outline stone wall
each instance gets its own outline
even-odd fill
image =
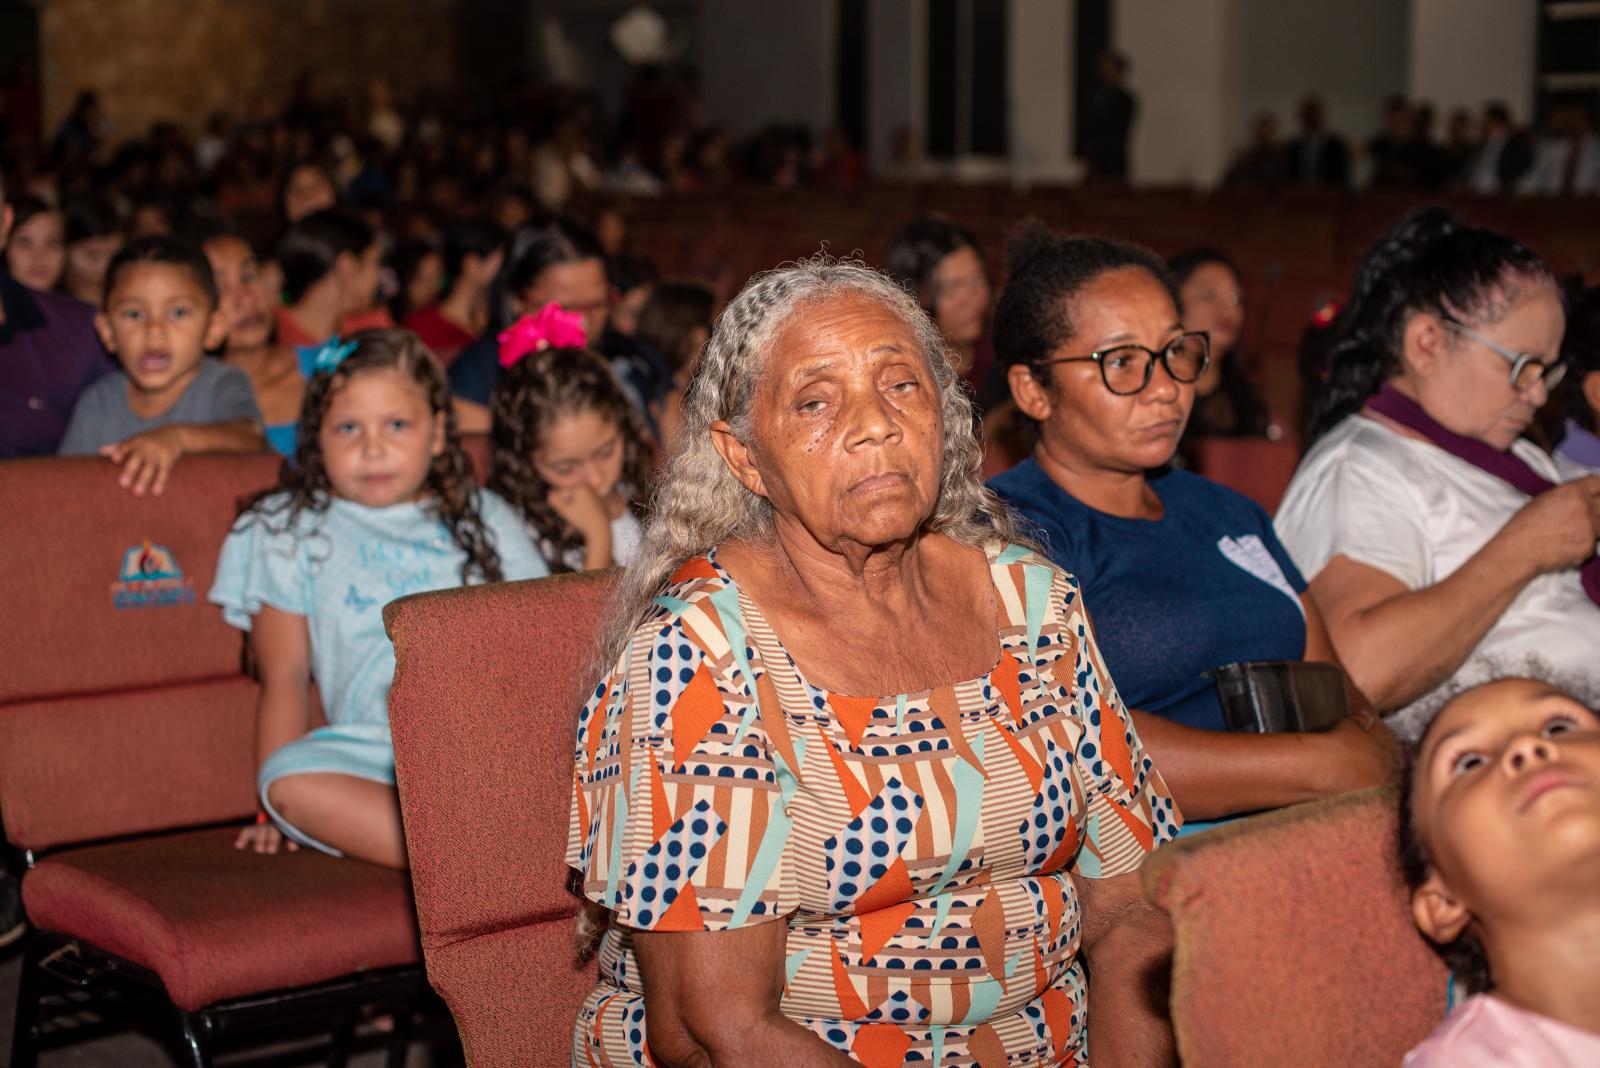
[[[462,0],[43,0],[40,23],[45,129],[54,129],[82,88],[96,88],[116,139],[143,134],[152,120],[171,119],[193,131],[218,108],[243,116],[261,101],[276,109],[301,69],[314,68],[330,91],[360,95],[369,76],[384,75],[404,100],[420,85],[448,85],[457,73],[457,9]]]

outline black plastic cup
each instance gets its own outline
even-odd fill
[[[1229,731],[1238,732],[1271,733],[1285,732],[1312,732],[1328,730],[1350,714],[1342,671],[1333,664],[1296,661],[1259,661],[1230,664],[1205,673],[1214,679]]]

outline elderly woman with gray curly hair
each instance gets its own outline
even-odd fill
[[[1095,1065],[1167,1063],[1172,1055],[1159,992],[1169,936],[1136,885],[1139,860],[1176,831],[1180,818],[1105,669],[1074,578],[1016,539],[1007,510],[982,486],[969,406],[935,326],[908,292],[860,264],[816,258],[754,278],[720,316],[689,391],[682,444],[662,480],[638,556],[625,577],[601,654],[605,672],[581,714],[569,862],[581,874],[583,893],[606,910],[598,984],[579,1015],[574,1064],[752,1065],[1086,1063],[1092,1037]]]

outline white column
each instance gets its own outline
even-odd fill
[[[1020,185],[1041,181],[1063,181],[1074,177],[1079,169],[1071,158],[1074,82],[1073,34],[1075,5],[1058,0],[1012,0],[1008,12],[1008,109],[1010,156],[1013,183]]]
[[[1536,0],[1410,0],[1409,62],[1407,92],[1412,99],[1432,103],[1440,117],[1439,127],[1450,110],[1462,106],[1477,115],[1487,100],[1506,102],[1519,122],[1529,122],[1534,101],[1538,14]]]
[[[867,145],[863,146],[874,171],[881,171],[892,159],[896,139],[905,128],[911,130],[918,143],[922,141],[922,103],[924,91],[924,46],[920,33],[919,11],[920,0],[872,0],[868,7],[867,50]]]

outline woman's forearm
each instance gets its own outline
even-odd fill
[[[1381,747],[1352,737],[1350,727],[1316,734],[1277,733],[1261,734],[1213,731],[1176,724],[1157,715],[1135,711],[1132,715],[1137,733],[1186,820],[1206,820],[1304,802],[1336,792],[1357,789],[1384,781],[1387,773]]]
[[[763,1025],[738,1044],[736,1049],[713,1050],[710,1063],[718,1068],[737,1068],[744,1065],[761,1064],[780,1065],[786,1068],[840,1068],[858,1063],[803,1026],[775,1012]]]
[[[1384,713],[1401,708],[1438,686],[1453,674],[1538,572],[1497,537],[1448,577],[1422,589],[1410,590],[1385,573],[1339,556],[1313,580],[1310,591],[1323,610],[1335,648],[1355,684]]]
[[[774,1011],[760,1019],[736,1028],[717,1027],[714,1032],[703,1036],[693,1034],[688,1026],[657,1025],[650,1028],[649,1037],[652,1056],[656,1062],[671,1068],[741,1068],[746,1065],[763,1064],[781,1065],[785,1068],[840,1068],[858,1063],[802,1026]]]
[[[1169,980],[1172,946],[1171,926],[1164,914],[1138,894],[1136,871],[1112,880],[1074,879],[1084,903],[1083,951],[1088,971],[1088,1018],[1089,1061],[1097,1068],[1148,1068],[1177,1064],[1169,1013]],[[1104,901],[1106,889],[1097,885],[1104,882],[1120,884],[1117,900]]]

